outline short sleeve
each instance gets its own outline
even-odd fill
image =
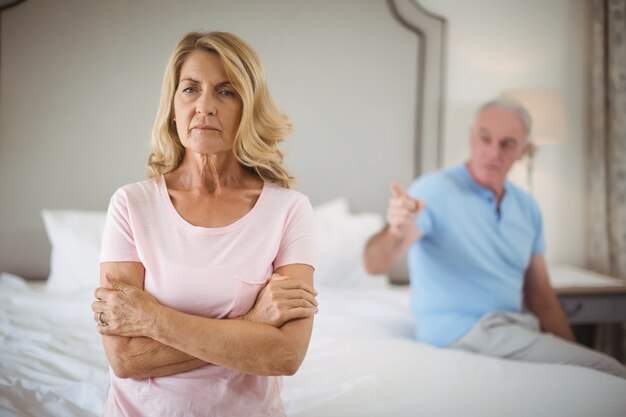
[[[541,213],[537,205],[533,203],[533,214],[534,218],[533,221],[534,225],[535,237],[533,243],[532,252],[532,256],[539,255],[543,254],[546,249],[542,217]]]
[[[140,262],[136,247],[130,220],[127,194],[122,189],[118,189],[111,199],[108,207],[100,255],[100,262]]]
[[[315,254],[314,215],[313,209],[307,197],[299,195],[301,197],[296,200],[286,216],[283,232],[277,255],[274,261],[274,268],[297,263],[310,265],[314,267]]]

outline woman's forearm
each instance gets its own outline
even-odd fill
[[[139,379],[169,375],[187,371],[206,365],[206,363],[166,345],[145,337],[129,337],[109,335],[103,335],[103,342],[105,353],[113,371],[118,377]],[[145,269],[142,263],[136,262],[103,262],[101,266],[100,282],[103,287],[111,288],[111,279],[117,279],[127,284],[142,290],[144,286]]]
[[[110,335],[103,337],[105,352],[110,365],[115,375],[121,378],[143,379],[153,377],[158,377],[171,375],[189,371],[207,365],[206,362],[147,337],[127,337]]]
[[[312,327],[312,318],[294,320],[277,329],[269,325],[241,320],[229,320],[209,319],[187,314],[162,306],[150,337],[155,340],[203,361],[228,368],[242,373],[258,375],[291,375],[296,372],[304,358],[308,344]]]
[[[261,292],[261,301],[257,300],[255,307],[261,310],[260,323],[257,314],[250,318],[246,315],[236,319],[212,319],[186,314],[162,305],[151,295],[136,287],[117,280],[111,280],[112,289],[98,288],[95,293],[99,301],[94,302],[92,308],[97,316],[103,315],[106,325],[97,327],[98,331],[105,336],[105,349],[113,370],[118,376],[139,378],[180,372],[201,366],[205,363],[215,364],[245,373],[260,375],[289,375],[295,372],[304,358],[312,331],[313,314],[317,311],[312,284],[313,267],[303,264],[292,264],[277,268],[276,275],[285,275],[272,280]],[[283,277],[301,277],[285,279]]]
[[[280,330],[271,326],[255,323],[236,325],[231,334],[235,338],[218,339],[223,342],[208,346],[206,350],[213,352],[230,352],[223,359],[222,366],[248,373],[262,375],[290,375],[296,371],[301,361],[297,352],[289,352],[289,346],[285,346],[284,335],[279,334]],[[103,336],[105,349],[111,367],[116,376],[123,378],[141,379],[165,376],[186,372],[211,364],[167,344],[168,337],[163,338],[165,343],[146,337]],[[264,341],[258,345],[251,343],[244,348],[238,340],[236,333],[247,331],[251,327],[263,326],[262,330],[256,328],[256,332]],[[209,355],[211,353],[195,349],[199,355]],[[169,342],[188,348],[185,342]],[[180,338],[188,339],[184,332],[180,332]],[[219,320],[224,323],[236,320]],[[208,320],[199,317],[195,319]],[[174,335],[173,340],[179,339]],[[282,343],[284,348],[280,349]]]

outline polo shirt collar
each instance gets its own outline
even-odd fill
[[[458,178],[474,192],[482,198],[487,201],[491,202],[495,202],[496,198],[495,192],[488,188],[482,186],[475,181],[472,177],[468,169],[467,164],[464,164],[456,168],[455,172]],[[505,200],[509,184],[508,185],[508,180],[505,180],[504,187],[504,191],[503,198],[501,204]]]

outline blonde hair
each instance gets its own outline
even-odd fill
[[[158,112],[152,131],[151,150],[148,160],[148,177],[152,178],[174,171],[182,162],[185,150],[178,136],[174,122],[173,100],[179,81],[181,68],[187,56],[192,52],[198,50],[217,54],[221,60],[230,83],[242,101],[242,113],[233,148],[233,152],[237,160],[244,166],[255,172],[263,180],[289,188],[293,180],[283,166],[283,154],[278,149],[278,143],[286,138],[292,130],[288,117],[280,112],[270,96],[262,63],[255,51],[242,39],[232,34],[223,32],[210,32],[206,33],[192,32],[187,34],[179,41],[171,55],[166,68]]]

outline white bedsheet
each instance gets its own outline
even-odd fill
[[[378,283],[355,288],[319,287],[320,312],[316,317],[313,335],[307,356],[300,370],[295,376],[285,378],[283,397],[287,414],[292,417],[353,416],[615,416],[626,417],[626,381],[594,371],[571,366],[523,363],[496,359],[445,349],[436,349],[413,341],[407,290]],[[29,284],[5,274],[0,279],[0,416],[98,416],[104,400],[108,383],[108,371],[102,347],[90,313],[91,292],[68,295],[46,292],[41,284]]]

